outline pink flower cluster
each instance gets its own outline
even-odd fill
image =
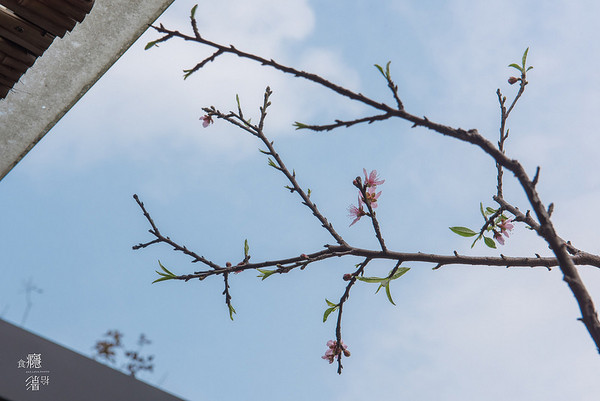
[[[203,121],[203,123],[202,124],[204,128],[208,127],[210,124],[215,123],[210,115],[205,115],[199,119]]]
[[[503,235],[507,237],[508,239],[509,235],[509,231],[510,231],[515,227],[512,223],[512,218],[509,218],[497,224],[497,226],[500,230],[501,231],[494,230],[494,239],[502,245],[504,245],[505,241]]]
[[[350,225],[351,226],[361,219],[360,218],[366,214],[363,207],[360,196],[359,195],[358,202],[358,207],[354,205],[350,205],[348,208],[348,214],[350,218],[354,218]]]
[[[322,358],[328,360],[330,364],[334,362],[335,359],[339,359],[341,353],[343,352],[344,356],[348,357],[351,355],[349,350],[348,352],[347,347],[341,340],[341,345],[340,349],[337,349],[337,341],[329,340],[327,343],[328,348],[325,354]]]
[[[365,190],[366,200],[361,191],[359,191],[358,202],[358,206],[350,205],[348,209],[349,217],[353,219],[351,226],[361,219],[361,217],[367,215],[367,213],[363,207],[368,203],[373,209],[378,207],[377,201],[382,191],[376,192],[377,186],[383,184],[386,180],[380,180],[377,174],[377,170],[372,170],[368,175],[366,169],[363,169],[365,179],[362,185]],[[354,182],[355,186],[360,184],[359,177]]]

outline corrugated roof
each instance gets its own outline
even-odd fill
[[[71,31],[75,26],[77,22],[82,22],[85,17],[91,10],[94,4],[94,0],[0,0],[0,38],[4,44],[0,58],[0,99],[5,97],[19,79],[32,64],[35,59],[43,54],[57,37],[63,37],[67,31]],[[27,63],[21,62],[24,57],[28,59]]]

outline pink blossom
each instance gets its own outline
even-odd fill
[[[498,231],[494,230],[494,239],[500,243],[502,245],[504,245],[504,237],[509,238],[508,232],[512,230],[512,229],[516,227],[512,224],[512,219],[505,219],[507,220],[503,220],[499,223],[497,225],[500,230],[501,231]],[[505,234],[503,238],[502,234]]]
[[[377,201],[382,192],[382,191],[375,193],[375,187],[369,187],[366,193],[366,199],[365,203],[368,202],[371,206],[373,209],[378,207]],[[361,201],[363,201],[362,198]]]
[[[510,237],[509,236],[508,232],[512,230],[514,227],[514,225],[512,223],[512,218],[508,218],[510,219],[503,220],[500,224],[499,222],[497,225],[501,230],[501,233],[505,235],[506,237]]]
[[[210,115],[205,115],[199,119],[203,121],[203,123],[202,124],[204,128],[208,127],[210,124],[215,123]]]
[[[507,219],[501,221],[501,222],[497,224],[497,227],[501,229],[498,231],[494,230],[494,239],[500,243],[501,245],[505,245],[505,240],[503,236],[503,235],[508,238],[509,236],[509,231],[510,231],[515,227],[512,223],[512,218]]]
[[[377,175],[377,171],[376,170],[372,170],[369,175],[367,175],[367,171],[363,167],[363,171],[365,176],[365,186],[371,188],[375,189],[377,186],[382,184],[386,181],[384,180],[379,180]]]
[[[495,230],[494,231],[494,239],[502,245],[506,244],[505,243],[505,241],[502,235],[502,233]]]
[[[329,340],[327,343],[328,348],[325,354],[322,358],[328,360],[331,365],[337,357],[338,360],[342,351],[347,358],[351,355],[343,341],[341,342],[341,346],[339,350],[337,350],[337,341]]]
[[[350,225],[351,226],[357,222],[358,221],[359,221],[362,216],[366,215],[366,213],[364,210],[362,201],[359,196],[358,202],[359,206],[351,205],[348,208],[348,212],[349,212],[348,216],[354,219]]]

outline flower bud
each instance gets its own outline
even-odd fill
[[[508,82],[511,86],[512,85],[519,81],[519,78],[514,77],[510,77],[508,80]]]
[[[350,281],[352,278],[352,274],[347,274],[349,273],[343,275],[343,280],[346,281]]]
[[[210,124],[214,123],[212,116],[211,116],[207,114],[200,118],[203,122],[203,127],[205,128],[209,126]]]
[[[304,254],[302,254],[299,256],[303,259],[308,259],[308,256],[307,255],[303,253]]]
[[[343,352],[345,357],[350,357],[351,355],[350,351],[346,349]]]
[[[232,266],[231,262],[226,262],[226,267],[228,267],[228,268]]]

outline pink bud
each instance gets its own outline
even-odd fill
[[[209,115],[205,115],[199,119],[203,121],[203,127],[205,128],[209,126],[209,125],[213,123],[213,120],[211,116]]]
[[[514,77],[510,77],[508,80],[508,83],[512,85],[519,81],[519,78]]]
[[[352,278],[352,274],[347,274],[349,273],[343,275],[343,280],[346,281],[350,281]]]
[[[228,267],[228,268],[232,266],[231,262],[226,262],[226,267]]]

